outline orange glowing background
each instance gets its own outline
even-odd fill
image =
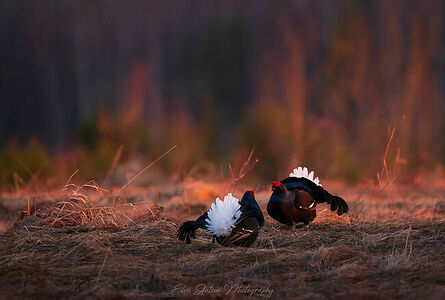
[[[444,21],[445,1],[242,1],[169,1],[58,1],[10,1],[3,4],[0,13],[1,60],[0,79],[0,184],[4,187],[27,181],[34,175],[50,181],[65,178],[80,168],[84,177],[106,178],[112,165],[142,164],[174,145],[179,145],[172,155],[157,167],[162,173],[181,177],[192,172],[226,172],[228,163],[240,165],[253,148],[259,161],[254,173],[258,178],[271,179],[298,164],[309,165],[325,176],[355,183],[392,171],[407,180],[420,173],[431,172],[441,175],[445,160],[445,26]]]

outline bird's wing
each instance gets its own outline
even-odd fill
[[[260,228],[264,225],[265,219],[264,221],[264,216],[259,206],[255,207],[252,206],[247,204],[241,203],[241,205],[240,209],[242,213],[239,219],[235,225],[236,225],[242,222],[246,219],[251,217],[255,217],[258,222]]]
[[[316,202],[312,196],[312,195],[303,190],[297,190],[295,191],[290,191],[289,194],[290,198],[293,199],[295,207],[298,209],[307,211],[310,210],[315,210],[316,208]]]
[[[320,187],[318,186],[313,182],[306,178],[289,177],[281,181],[281,183],[285,185],[286,189],[290,191],[300,190],[304,190],[309,193],[315,198]]]
[[[258,235],[259,229],[259,225],[257,219],[254,217],[249,217],[251,218],[244,219],[244,221],[238,224],[232,231],[230,235],[223,240],[221,244],[224,246],[234,245],[243,246],[250,246],[256,239]]]
[[[330,205],[331,212],[337,210],[337,214],[341,215],[348,212],[348,206],[345,200],[340,197],[332,195],[326,190],[322,186],[318,186],[313,182],[305,178],[289,177],[281,181],[286,187],[290,191],[304,190],[310,194],[317,203],[326,203]]]

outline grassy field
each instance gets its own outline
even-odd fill
[[[62,190],[37,195],[26,192],[4,193],[0,198],[0,217],[4,225],[0,237],[0,297],[4,299],[41,298],[107,299],[146,298],[192,298],[196,297],[237,299],[247,297],[280,299],[285,298],[308,299],[445,299],[445,214],[444,187],[438,184],[422,189],[422,185],[390,185],[382,191],[368,186],[349,187],[338,183],[323,183],[329,190],[344,197],[350,205],[350,212],[345,216],[338,217],[322,204],[317,208],[318,218],[307,228],[300,226],[292,228],[277,223],[266,215],[266,224],[252,248],[224,248],[212,242],[211,235],[198,230],[197,238],[189,246],[177,240],[176,231],[181,222],[197,217],[208,207],[215,196],[223,194],[226,187],[222,184],[189,180],[182,183],[144,188],[130,188],[116,196],[118,191],[100,189],[92,185],[79,186],[69,185]],[[267,186],[257,191],[257,198],[262,208],[266,207],[270,192]],[[242,196],[243,187],[234,190],[235,196]]]

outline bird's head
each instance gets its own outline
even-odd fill
[[[284,186],[283,185],[280,181],[273,181],[271,190],[274,191],[280,190],[283,189]]]
[[[253,190],[249,190],[245,192],[240,202],[240,203],[251,204],[249,205],[257,204],[255,197],[255,191]]]
[[[264,217],[260,207],[257,202],[255,198],[255,191],[251,190],[247,190],[244,194],[240,202],[241,205],[247,207],[253,208],[256,212],[257,216],[256,216],[261,227],[264,223]]]

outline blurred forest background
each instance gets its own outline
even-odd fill
[[[382,169],[382,159],[391,137],[387,153],[388,164],[399,166],[406,177],[428,169],[441,170],[445,164],[445,1],[321,1],[310,0],[292,1],[171,1],[27,1],[13,0],[0,3],[0,59],[2,63],[0,70],[0,184],[10,185],[28,181],[32,174],[41,178],[66,180],[77,168],[84,177],[102,179],[117,164],[125,166],[140,161],[139,169],[174,145],[179,146],[156,167],[165,173],[184,176],[193,172],[227,173],[228,162],[239,166],[255,146],[254,157],[260,159],[253,175],[266,180],[286,176],[289,170],[299,164],[318,170],[321,175],[354,183],[373,176]]]

